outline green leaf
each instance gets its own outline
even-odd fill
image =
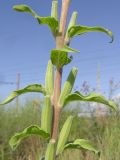
[[[61,49],[60,48],[61,51],[74,53],[75,52],[80,52],[78,50],[71,48],[66,45]]]
[[[12,137],[11,138],[9,142],[10,145],[13,150],[15,150],[22,140],[27,137],[33,135],[37,135],[42,137],[43,138],[49,138],[50,135],[46,132],[40,128],[38,127],[40,126],[35,125],[31,125],[33,126],[30,126],[26,128],[21,132],[17,133]]]
[[[39,92],[44,94],[45,96],[46,92],[44,86],[43,86],[39,84],[31,84],[33,85],[28,85],[28,86],[22,89],[14,91],[7,97],[9,98],[7,98],[1,103],[0,104],[1,105],[7,104],[8,103],[15,99],[16,97],[22,94],[28,93],[31,92]]]
[[[75,52],[79,52],[80,51],[71,48],[65,45],[63,48],[59,49],[55,49],[51,51],[51,60],[54,65],[58,67],[58,68],[63,66],[71,62],[72,58],[73,57],[68,57],[68,52],[73,52],[71,53]]]
[[[13,6],[13,9],[20,12],[27,12],[31,14],[32,14],[32,15],[36,20],[37,18],[37,20],[39,24],[43,24],[48,25],[51,30],[54,36],[55,35],[57,34],[58,26],[58,21],[53,17],[47,16],[49,17],[42,17],[38,15],[37,14],[36,12],[32,10],[29,6],[25,5],[20,4],[22,5],[17,5]]]
[[[75,101],[81,101],[96,102],[101,103],[107,105],[113,109],[117,109],[117,108],[116,104],[112,101],[110,100],[106,100],[105,97],[102,96],[102,95],[94,93],[88,94],[90,95],[85,96],[78,92],[77,92],[70,94],[66,97],[64,102],[64,106],[70,102]]]
[[[59,68],[71,62],[71,60],[68,56],[67,52],[66,52],[59,50],[52,50],[51,53],[51,58],[52,64],[56,66],[58,68]]]
[[[48,25],[51,30],[54,36],[55,35],[57,34],[58,26],[58,22],[55,18],[51,17],[44,17],[36,16],[34,17],[38,20],[39,24],[44,24]]]
[[[22,5],[17,5],[13,6],[13,9],[20,12],[26,12],[30,13],[34,16],[38,15],[28,6],[23,4],[24,5],[20,4]]]
[[[113,42],[113,38],[114,40],[112,32],[109,30],[102,27],[97,26],[93,27],[86,26],[76,25],[77,26],[72,26],[68,31],[68,36],[71,38],[75,36],[83,34],[89,32],[101,32],[105,33],[109,36],[111,37],[111,42]]]
[[[100,151],[97,151],[94,147],[90,142],[90,141],[83,139],[76,139],[73,143],[69,143],[65,145],[64,149],[84,149],[94,152],[96,154],[100,153],[98,152]]]

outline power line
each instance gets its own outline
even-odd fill
[[[22,71],[20,71],[22,75],[23,75],[27,76],[33,74],[31,73],[36,74],[40,74],[41,73],[41,69],[38,69],[30,68],[25,70],[24,68]],[[106,69],[110,68],[111,69],[113,67],[119,67],[120,63],[117,63],[113,62],[115,63],[110,63],[108,64],[109,66],[106,65],[106,67],[105,69],[108,68]],[[14,72],[11,70],[10,69],[8,73],[4,73],[10,76],[15,76],[16,72],[17,71]],[[86,63],[84,61],[78,60],[73,62],[76,64],[76,65],[80,63],[81,65],[83,62]],[[93,62],[95,63],[91,63],[95,65],[97,62]],[[44,68],[43,65],[42,68]],[[81,61],[81,63],[79,62]],[[87,62],[87,61],[86,60],[86,62]],[[111,66],[112,66],[112,67],[111,68]],[[16,68],[16,70],[17,70],[17,69]],[[4,71],[3,70],[3,72],[4,72]],[[11,74],[11,72],[12,72],[12,73]]]
[[[73,58],[73,62],[76,64],[77,63],[83,63],[89,61],[90,63],[92,59],[92,62],[94,60],[99,61],[97,59],[103,58],[101,59],[107,58],[107,61],[109,59],[113,59],[113,57],[107,56],[92,57],[91,56],[86,58],[82,58],[75,60]],[[3,72],[14,72],[12,71],[16,72],[18,70],[24,70],[24,73],[32,70],[34,71],[34,70],[33,66],[31,69],[31,66],[27,66],[23,67],[23,65],[21,68],[17,68],[16,66],[13,68],[11,68],[0,71]],[[38,68],[39,68],[39,72],[41,69],[42,67],[42,69],[46,67],[46,65],[37,65],[39,66],[34,66]],[[111,65],[116,65],[117,64],[114,60],[114,63],[110,64]],[[118,65],[119,64],[120,64],[119,62]]]
[[[43,78],[43,74],[45,77],[45,73],[38,72],[40,73],[36,72],[28,73],[23,73],[21,72],[22,79],[25,79],[26,81],[26,78],[29,80],[33,79],[34,76],[37,75],[38,79],[42,76]],[[94,69],[88,70],[86,69],[88,68],[84,69],[84,71],[80,71],[80,75],[84,75],[85,74],[90,75],[91,73],[91,75],[97,72],[97,70],[96,69],[92,70]],[[110,66],[106,67],[101,69],[101,73],[104,73],[105,71],[105,73],[110,71],[114,71],[114,68]],[[7,73],[7,77],[13,77],[17,74],[14,73],[13,75],[12,73],[8,75]],[[9,84],[10,83],[11,84],[16,82],[5,82],[4,83]],[[2,83],[4,82],[1,82],[0,83]],[[119,74],[118,72],[117,74]]]
[[[109,56],[108,55],[105,55],[105,56],[100,56],[99,54],[96,54],[97,52],[102,52],[102,53],[109,50],[111,51],[112,50],[118,49],[119,47],[109,48],[109,49],[107,48],[107,49],[96,49],[96,50],[88,50],[88,51],[83,51],[85,55],[86,53],[87,52],[87,55],[89,53],[92,52],[92,54],[89,57],[86,58],[82,58],[81,61],[91,60],[90,59],[97,59],[97,58],[112,58],[113,59],[113,57],[109,55]],[[26,65],[25,64],[22,64],[22,66],[21,66],[21,63],[20,66],[17,68],[17,69],[19,69],[19,67],[21,68],[22,67],[24,69],[26,68]],[[43,65],[40,64],[38,65],[39,67],[43,67]],[[16,65],[15,68],[14,67],[10,69],[16,69]],[[93,52],[95,53],[95,55],[93,55]],[[33,59],[31,61],[28,62],[31,62],[32,61],[33,62]],[[35,57],[32,57],[36,59]],[[17,64],[17,66],[19,65]],[[27,66],[29,68],[29,66]],[[96,56],[97,55],[97,56]],[[38,58],[37,58],[38,59]],[[25,67],[25,68],[24,68]],[[8,69],[9,69],[9,68]]]
[[[0,84],[5,85],[13,85],[17,83],[13,82],[10,82],[0,81]]]

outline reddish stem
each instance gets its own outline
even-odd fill
[[[59,97],[61,92],[61,88],[62,74],[62,68],[56,70],[56,75],[54,85],[54,89],[53,102],[55,108],[57,108],[58,103],[57,105]]]
[[[54,113],[54,121],[53,126],[52,135],[51,139],[56,141],[54,142],[56,142],[57,138],[58,128],[59,124],[59,120],[61,111],[61,108],[57,107],[59,108],[55,108]]]
[[[58,104],[58,100],[61,92],[61,88],[62,74],[62,68],[57,68],[56,73],[56,75],[54,85],[54,89],[52,98],[52,102],[54,109],[53,125],[52,138],[56,143],[58,132],[59,121],[61,110],[60,106]],[[59,32],[60,33],[56,38],[56,48],[58,49],[63,48],[64,44],[65,34],[66,23],[68,11],[69,6],[70,2],[70,0],[62,0],[62,4],[61,15],[60,19]]]

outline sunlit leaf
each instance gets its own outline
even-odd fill
[[[32,14],[32,15],[36,20],[37,18],[37,20],[39,24],[43,24],[48,25],[51,30],[54,36],[55,35],[57,34],[58,25],[58,21],[53,17],[47,16],[49,17],[42,17],[40,16],[28,6],[26,5],[20,4],[22,5],[16,5],[12,8],[15,10],[21,12],[27,12],[31,14]]]
[[[45,89],[44,86],[43,86],[39,84],[31,84],[33,85],[28,85],[28,86],[22,89],[14,91],[1,103],[0,104],[1,105],[7,104],[8,103],[15,99],[16,97],[22,94],[23,94],[31,92],[39,92],[44,94],[45,96],[46,91],[45,93]]]
[[[93,27],[86,26],[76,25],[77,26],[73,26],[69,29],[68,34],[68,36],[71,38],[75,36],[83,34],[89,32],[102,32],[106,34],[111,37],[111,43],[113,40],[113,35],[111,31],[102,27],[97,26]]]
[[[76,139],[73,143],[69,143],[65,145],[64,149],[84,149],[94,152],[96,154],[100,153],[98,152],[100,151],[97,151],[95,147],[92,145],[90,141],[83,139]]]
[[[33,126],[30,126],[26,128],[21,132],[17,133],[13,136],[11,138],[9,142],[10,145],[13,150],[17,148],[17,147],[23,139],[29,136],[33,135],[37,135],[42,137],[43,138],[49,138],[50,135],[40,128],[38,127],[40,126],[35,125],[31,125]]]
[[[68,53],[79,52],[79,51],[69,47],[65,45],[63,48],[59,49],[55,49],[51,51],[51,59],[52,63],[58,67],[58,68],[63,66],[71,62],[72,58],[72,56],[70,56],[69,58]]]
[[[71,60],[68,56],[68,53],[60,50],[52,50],[51,53],[51,60],[53,64],[54,65],[58,68],[59,68],[71,62]]]
[[[92,102],[96,102],[104,104],[112,108],[113,109],[117,109],[117,105],[112,101],[110,100],[106,100],[104,96],[100,95],[101,94],[92,93],[86,96],[82,95],[80,92],[76,92],[71,94],[70,94],[66,97],[64,102],[64,106],[70,102],[75,101],[83,101]]]
[[[23,4],[24,5],[20,4],[22,5],[17,5],[13,6],[13,9],[20,12],[28,12],[32,14],[34,16],[38,15],[28,6]]]
[[[59,49],[62,51],[71,53],[80,52],[78,50],[68,47],[70,46],[65,45],[62,49]]]
[[[51,30],[54,36],[55,35],[57,34],[58,25],[58,22],[55,18],[51,17],[44,17],[36,16],[34,17],[38,20],[39,24],[44,24],[48,25]]]

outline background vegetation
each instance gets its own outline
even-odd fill
[[[36,124],[40,125],[40,116],[42,104],[42,101],[41,104],[38,100],[34,100],[32,101],[26,101],[26,102],[23,107],[19,105],[19,111],[17,115],[16,112],[16,106],[14,105],[9,106],[4,108],[0,108],[0,160],[39,160],[39,156],[40,158],[44,153],[44,149],[46,148],[47,142],[41,141],[43,140],[35,136],[31,136],[31,137],[26,139],[15,151],[12,151],[8,143],[10,137],[15,133],[22,130],[26,127],[32,124]],[[70,137],[71,140],[77,138],[83,138],[91,140],[94,144],[101,152],[101,160],[120,160],[120,114],[119,112],[115,113],[110,113],[109,115],[97,116],[91,114],[91,117],[84,116],[80,117],[78,117],[78,111],[80,107],[80,104],[75,103],[77,104],[74,104],[76,109],[68,111],[67,109],[63,111],[61,125],[61,127],[66,118],[69,114],[73,114],[75,116]],[[72,159],[79,160],[92,160],[97,160],[98,158],[97,156],[90,152],[86,151],[74,150],[68,151],[66,150],[63,155],[58,159],[61,160],[74,160]]]

